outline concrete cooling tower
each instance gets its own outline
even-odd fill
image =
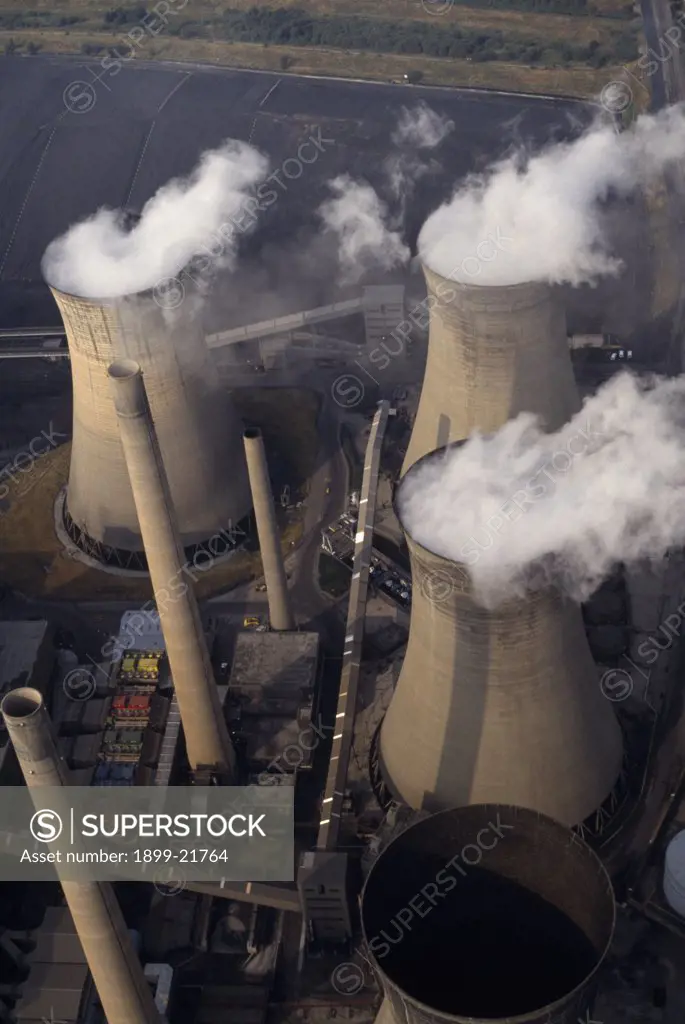
[[[402,470],[403,475],[422,456],[453,441],[465,439],[476,429],[489,434],[523,411],[540,414],[546,430],[557,430],[580,408],[569,352],[564,311],[550,285],[537,283],[495,287],[460,284],[444,278],[424,266],[430,309],[430,323],[427,362],[418,410]]]
[[[615,921],[615,902],[611,883],[599,859],[582,840],[554,821],[529,810],[505,806],[476,806],[441,812],[406,829],[380,854],[367,878],[362,897],[362,925],[371,960],[386,995],[376,1024],[481,1024],[498,1021],[506,1024],[573,1024],[590,1019],[596,974],[612,941]]]
[[[150,293],[97,302],[51,290],[60,310],[67,335],[73,380],[73,443],[63,524],[72,541],[88,554],[104,562],[131,568],[145,568],[143,545],[107,373],[110,364],[125,357],[141,364],[177,515],[182,543],[187,552],[215,537],[227,538],[249,511],[251,503],[242,440],[242,425],[212,366],[199,317],[192,316],[191,302],[170,314],[155,304]],[[214,556],[230,549],[229,540],[217,540]]]
[[[412,469],[398,489],[396,511],[407,537],[413,582],[410,628],[407,650],[395,691],[379,732],[378,757],[381,774],[392,796],[413,808],[435,811],[466,804],[500,802],[526,807],[547,814],[568,826],[580,825],[612,795],[622,769],[622,735],[610,701],[603,696],[585,633],[580,609],[553,590],[538,591],[488,610],[475,601],[467,566],[442,558],[414,541],[401,518],[401,493],[425,461],[442,455],[436,451]]]

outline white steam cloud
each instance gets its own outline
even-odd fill
[[[423,103],[419,103],[414,109],[403,107],[397,126],[392,136],[392,141],[395,146],[408,146],[419,149],[435,149],[454,128],[454,122],[436,112]]]
[[[268,159],[244,142],[229,140],[216,150],[205,152],[189,177],[170,180],[145,204],[139,222],[129,231],[120,212],[105,208],[73,227],[49,245],[43,259],[43,272],[48,282],[63,292],[96,299],[113,298],[145,291],[178,274],[192,258],[200,255],[224,267],[233,265],[238,237],[243,230],[241,216],[246,210],[246,199],[268,172]],[[217,234],[222,243],[217,251]]]
[[[398,494],[399,513],[410,536],[432,552],[468,566],[477,600],[488,607],[553,582],[578,601],[589,597],[617,564],[656,559],[685,540],[685,378],[637,378],[624,372],[600,389],[573,420],[555,434],[544,434],[532,414],[522,414],[489,438],[476,435],[463,445],[414,467],[404,479]]]
[[[335,197],[323,203],[319,210],[319,214],[328,229],[337,234],[342,283],[351,284],[359,281],[366,271],[375,268],[388,271],[407,262],[411,255],[399,232],[393,231],[388,225],[388,211],[386,206],[369,184],[355,181],[345,174],[328,183]]]
[[[418,152],[436,149],[454,127],[454,123],[431,109],[424,103],[420,103],[414,108],[403,107],[398,123],[391,140],[396,150],[383,163],[393,197],[406,200],[411,194],[417,181],[428,173],[437,173],[441,168],[440,163],[434,159],[427,160]],[[400,217],[404,217],[405,211],[403,206]]]
[[[618,274],[622,263],[608,252],[597,205],[611,193],[628,196],[639,184],[646,183],[670,163],[685,158],[685,106],[677,105],[652,116],[640,116],[630,130],[617,134],[612,126],[597,126],[573,142],[557,144],[532,157],[514,156],[495,165],[484,175],[467,179],[448,203],[436,210],[426,221],[419,237],[419,249],[423,262],[440,275],[467,284],[471,279],[464,269],[479,250],[479,244],[498,234],[508,239],[507,248],[483,260],[478,272],[478,285],[510,285],[530,281],[578,284],[595,281],[601,275]]]

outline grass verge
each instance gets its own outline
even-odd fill
[[[498,62],[476,63],[466,60],[339,50],[316,47],[307,48],[246,43],[228,43],[194,39],[187,40],[160,36],[139,51],[140,60],[177,60],[283,73],[282,66],[285,61],[294,74],[332,76],[373,81],[402,82],[404,75],[417,70],[422,76],[422,84],[450,87],[464,87],[583,98],[597,97],[604,85],[621,77],[624,69],[619,66],[596,69],[585,67],[544,68]],[[30,42],[40,45],[42,52],[62,54],[80,54],[83,44],[113,46],[112,33],[48,30],[0,31],[0,48],[11,39],[23,48]]]
[[[329,554],[322,551],[319,557],[319,585],[322,590],[335,598],[342,597],[349,589],[351,581],[351,570]]]

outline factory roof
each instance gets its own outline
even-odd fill
[[[301,691],[313,688],[316,679],[319,645],[318,633],[311,632],[239,632],[236,643],[229,686],[230,691],[239,691],[248,696],[252,693],[255,701],[262,702],[265,697],[271,700],[294,698],[299,700]]]
[[[319,636],[315,633],[293,632],[252,633],[243,631],[237,638],[228,692],[234,707],[239,707],[239,733],[244,739],[247,758],[253,769],[262,768],[286,773],[310,766],[314,744],[312,740],[312,704],[318,664]],[[307,735],[306,743],[300,739],[303,734]]]
[[[150,609],[143,610],[130,610],[125,612],[121,620],[114,656],[115,660],[128,650],[165,650],[166,647],[161,629],[158,611]]]
[[[29,956],[30,973],[21,986],[21,993],[15,1012],[18,1024],[33,1024],[41,1021],[62,1022],[69,1024],[78,1020],[84,986],[88,976],[86,960],[69,911],[65,908],[52,907],[47,910],[43,923],[35,935],[37,946]]]

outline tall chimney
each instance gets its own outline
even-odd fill
[[[61,886],[101,1002],[108,1024],[162,1024],[142,967],[133,947],[120,907],[109,883],[61,881]],[[18,688],[5,695],[0,707],[13,746],[37,811],[45,807],[40,797],[40,788],[68,786],[68,780],[63,762],[59,756],[50,721],[40,692],[31,688]]]
[[[293,630],[295,626],[288,593],[286,574],[280,545],[280,541],[262,435],[260,429],[247,429],[243,435],[248,472],[257,527],[268,600],[271,626],[276,630]]]
[[[401,672],[380,732],[379,751],[382,774],[392,794],[412,808],[434,811],[461,805],[493,802],[514,804],[547,814],[568,826],[579,825],[610,796],[620,774],[622,762],[622,734],[610,702],[603,696],[584,630],[580,608],[552,589],[529,593],[525,598],[507,601],[490,610],[476,603],[468,567],[431,552],[410,536],[402,519],[402,491],[427,462],[444,454],[436,451],[412,468],[397,489],[396,511],[408,543],[413,583],[409,640]]]
[[[480,805],[442,812],[408,827],[381,853],[369,873],[362,896],[362,925],[373,968],[380,978],[385,996],[377,1024],[473,1024],[477,1021],[505,1024],[573,1024],[590,1020],[596,974],[611,943],[615,921],[615,901],[611,883],[599,859],[581,839],[555,821],[529,810],[502,805]]]
[[[179,538],[175,512],[148,402],[140,365],[130,360],[121,360],[109,366],[109,378],[134,500],[185,735],[188,757],[192,770],[210,770],[225,779],[232,774],[235,766],[235,756],[220,704],[196,599],[190,584],[183,580],[184,557]]]
[[[177,516],[182,546],[188,550],[237,525],[250,511],[249,487],[241,440],[242,425],[212,365],[201,324],[189,296],[184,307],[170,311],[159,308],[150,292],[106,300],[91,300],[52,290],[67,333],[73,384],[73,435],[64,524],[72,540],[93,557],[127,566],[144,566],[143,544],[107,377],[108,365],[119,359],[133,359],[141,365]]]
[[[569,354],[564,309],[550,286],[541,282],[495,287],[460,284],[444,278],[424,266],[430,313],[430,324],[427,362],[418,409],[402,470],[403,475],[422,456],[451,442],[465,439],[476,429],[490,434],[523,411],[541,415],[545,430],[556,431],[581,408]]]

